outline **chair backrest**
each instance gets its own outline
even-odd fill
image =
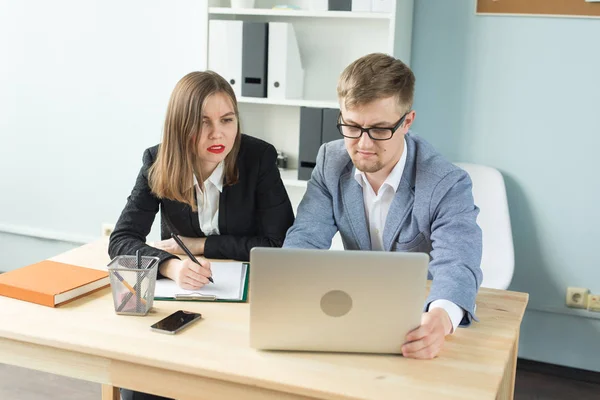
[[[477,221],[482,230],[483,240],[483,249],[481,266],[483,273],[483,279],[482,286],[499,289],[507,289],[512,280],[514,269],[514,251],[510,219],[504,179],[499,171],[493,168],[481,165],[461,163],[454,164],[466,171],[472,179],[474,202],[481,209]]]

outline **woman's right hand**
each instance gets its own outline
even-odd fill
[[[195,290],[199,289],[209,282],[208,278],[212,276],[210,265],[210,262],[203,257],[196,257],[200,264],[199,265],[188,259],[181,260],[173,259],[167,261],[160,265],[159,269],[160,273],[176,282],[179,287],[189,290]]]

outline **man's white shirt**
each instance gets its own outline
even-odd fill
[[[383,232],[388,213],[393,200],[400,183],[407,159],[407,147],[406,140],[404,140],[404,150],[400,159],[379,189],[378,193],[375,193],[366,176],[365,173],[355,168],[355,179],[361,185],[363,192],[364,205],[366,218],[370,234],[372,250],[383,251]],[[441,308],[447,311],[452,323],[452,333],[454,332],[464,316],[464,310],[455,304],[447,300],[440,299],[433,301],[430,305],[428,309]]]

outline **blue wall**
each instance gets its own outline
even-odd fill
[[[582,286],[600,294],[600,261],[598,249],[600,245],[600,153],[600,19],[476,16],[474,0],[417,0],[415,4],[415,14],[411,64],[417,79],[415,106],[417,113],[415,131],[427,139],[453,161],[465,161],[488,165],[499,169],[505,177],[509,199],[516,258],[516,269],[511,289],[530,293],[530,304],[522,327],[520,357],[600,371],[600,318],[600,313],[577,312],[564,306],[566,286]]]

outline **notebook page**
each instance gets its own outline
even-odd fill
[[[241,300],[243,296],[246,269],[241,262],[211,262],[211,268],[213,275],[214,284],[210,283],[198,290],[187,290],[180,288],[172,279],[163,279],[157,280],[155,288],[155,297],[164,298],[173,298],[177,295],[188,294],[215,295],[217,299],[230,300]]]

